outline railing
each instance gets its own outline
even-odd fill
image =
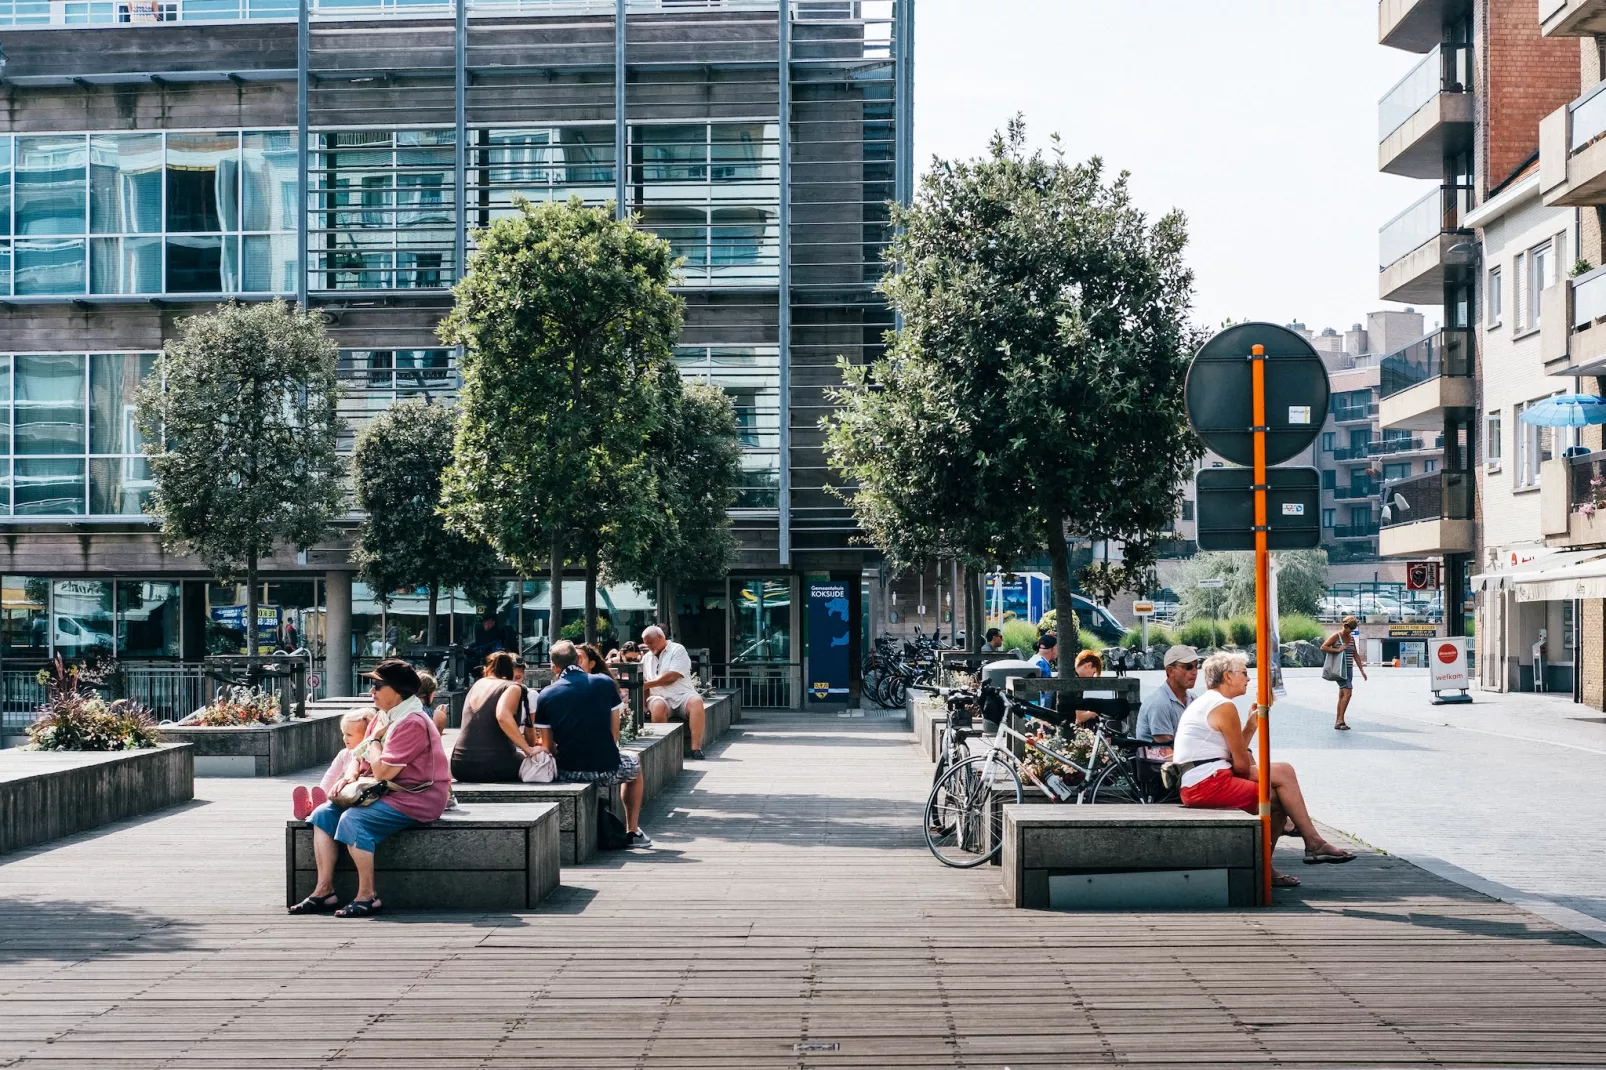
[[[148,24],[179,22],[223,22],[272,19],[294,20],[298,13],[296,0],[0,0],[0,27]],[[455,13],[454,0],[309,0],[309,16],[318,19],[381,17],[442,17]],[[616,0],[467,0],[468,10],[477,15],[614,15]],[[628,13],[675,13],[708,10],[776,11],[776,0],[628,0]]]
[[[1384,270],[1413,251],[1443,234],[1463,231],[1462,220],[1472,207],[1472,187],[1446,184],[1432,190],[1388,222],[1379,230],[1379,271]]]
[[[1573,326],[1575,330],[1588,330],[1599,320],[1606,317],[1606,264],[1581,275],[1572,280],[1573,305]]]
[[[1333,492],[1333,497],[1338,500],[1354,500],[1375,497],[1378,493],[1378,486],[1369,482],[1364,484],[1345,487],[1336,487]]]
[[[1472,331],[1462,328],[1438,331],[1384,358],[1379,362],[1380,376],[1379,386],[1380,396],[1385,398],[1440,376],[1464,377],[1472,375]]]
[[[711,680],[716,688],[739,691],[743,706],[747,708],[792,708],[795,696],[794,681],[801,673],[801,663],[737,663],[723,666],[715,665]]]
[[[1569,458],[1569,511],[1573,511],[1581,503],[1595,501],[1595,480],[1606,480],[1606,451],[1597,451]]]
[[[123,693],[128,697],[152,709],[157,720],[179,720],[207,704],[207,682],[201,669],[196,666],[144,666],[123,668]]]
[[[1363,459],[1369,456],[1371,447],[1369,443],[1361,443],[1344,448],[1332,450],[1331,456],[1336,461],[1356,460]]]
[[[1358,405],[1335,406],[1332,410],[1332,417],[1337,422],[1351,422],[1368,420],[1377,414],[1377,406],[1374,402]]]
[[[1466,520],[1472,518],[1472,475],[1466,472],[1443,471],[1426,474],[1389,484],[1383,490],[1383,506],[1389,511],[1382,527],[1396,527],[1401,525],[1439,519]]]
[[[1568,105],[1570,133],[1569,144],[1569,154],[1578,152],[1592,143],[1606,133],[1606,82],[1601,82],[1588,92]]]
[[[1440,45],[1433,50],[1379,100],[1379,143],[1384,140],[1441,92],[1466,92],[1471,86],[1471,48],[1464,45]]]
[[[1379,527],[1376,522],[1366,524],[1335,526],[1332,530],[1334,538],[1339,539],[1370,538],[1378,535]]]
[[[1387,455],[1421,450],[1425,448],[1423,438],[1409,437],[1407,438],[1387,438],[1374,441],[1371,446],[1373,455]]]
[[[14,731],[24,728],[35,720],[38,707],[46,701],[46,688],[36,680],[37,669],[7,669],[0,672],[0,727]]]

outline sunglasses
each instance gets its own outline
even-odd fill
[[[1173,667],[1179,668],[1185,671],[1198,671],[1202,663],[1195,661],[1194,662],[1174,663]]]

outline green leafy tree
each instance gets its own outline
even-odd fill
[[[834,465],[857,484],[849,493],[861,526],[896,561],[940,554],[1006,565],[1048,548],[1058,620],[1073,622],[1067,536],[1144,545],[1172,523],[1180,488],[1200,450],[1184,419],[1183,381],[1197,335],[1186,321],[1193,278],[1183,263],[1185,220],[1174,211],[1152,223],[1131,204],[1126,175],[1107,181],[1099,159],[1078,164],[1026,150],[1024,124],[1017,118],[980,160],[934,162],[912,207],[894,210],[898,233],[887,257],[899,267],[880,287],[904,320],[885,356],[867,368],[843,366],[846,385],[834,395],[841,409],[827,420],[827,449]],[[1068,673],[1079,643],[1073,630],[1061,639],[1061,671]]]
[[[562,628],[562,573],[566,560],[585,562],[590,593],[599,564],[611,548],[626,547],[621,556],[642,557],[639,545],[652,540],[659,524],[644,504],[660,500],[657,463],[647,452],[667,415],[662,374],[671,362],[682,321],[681,301],[671,292],[676,262],[666,241],[615,218],[611,206],[587,207],[576,200],[537,206],[519,200],[515,213],[476,233],[477,250],[455,292],[455,307],[439,328],[443,340],[464,346],[461,416],[442,496],[449,521],[458,531],[484,540],[525,575],[552,572],[552,635]],[[587,636],[594,637],[595,607],[587,607]]]
[[[362,578],[381,598],[400,588],[428,587],[429,606],[426,642],[436,644],[439,591],[460,586],[477,591],[488,585],[498,565],[495,553],[483,540],[466,536],[448,526],[440,510],[442,474],[450,463],[457,422],[456,410],[415,398],[400,401],[370,421],[358,435],[353,458],[353,482],[357,507],[364,513],[353,555]]]
[[[1217,617],[1254,615],[1256,606],[1254,556],[1252,552],[1204,552],[1195,555],[1185,563],[1179,594],[1183,619],[1210,618],[1213,601]],[[1329,565],[1326,550],[1276,551],[1279,613],[1315,616],[1328,589]],[[1220,579],[1225,582],[1221,588],[1203,590],[1197,585],[1201,579]]]
[[[276,301],[249,305],[228,303],[213,313],[184,319],[137,395],[136,419],[156,484],[146,511],[160,519],[165,544],[192,551],[222,578],[242,577],[247,585],[247,651],[258,650],[258,562],[282,542],[303,550],[324,535],[344,506],[344,465],[335,450],[339,431],[337,353],[318,316]]]

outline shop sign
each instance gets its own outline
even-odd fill
[[[1466,664],[1466,637],[1448,637],[1428,643],[1429,655],[1430,687],[1433,692],[1467,690],[1470,685]]]
[[[259,604],[257,617],[258,627],[258,655],[271,655],[278,645],[281,609],[278,605]],[[244,638],[247,606],[216,606],[211,608],[210,614],[213,621],[236,632],[242,637],[239,645],[232,653],[246,654]]]
[[[849,695],[850,642],[848,589],[846,583],[828,583],[810,582],[808,586],[809,631],[807,676],[809,699],[814,702],[846,702]]]
[[[1436,634],[1437,626],[1432,624],[1391,624],[1388,628],[1388,638],[1413,638],[1432,637]]]

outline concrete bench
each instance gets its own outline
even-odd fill
[[[376,854],[376,884],[380,898],[387,908],[438,911],[516,911],[534,909],[558,886],[560,866],[559,804],[553,803],[507,805],[477,804],[448,811],[430,825],[398,832],[381,843]],[[307,822],[290,820],[286,827],[286,904],[293,905],[310,894],[316,883],[312,828]],[[341,848],[334,883],[343,901],[355,894],[356,874],[345,847]]]
[[[634,753],[640,762],[644,779],[644,803],[651,801],[673,783],[683,770],[687,749],[684,743],[688,730],[681,722],[646,723],[637,739],[621,745],[621,749]]]
[[[1242,811],[1193,809],[1167,805],[1079,805],[1045,806],[1012,804],[1004,807],[1002,866],[1004,890],[1016,907],[1062,910],[1147,910],[1246,907],[1256,905],[1260,883],[1260,821]]]
[[[731,726],[740,716],[739,696],[734,691],[721,691],[712,696],[704,696],[705,712],[703,739],[696,749],[703,749],[711,745],[728,732]],[[689,756],[693,748],[688,725],[682,744],[684,756]],[[682,714],[672,714],[669,721],[661,724],[686,724]]]
[[[152,748],[108,752],[0,750],[0,855],[16,850],[190,801],[194,796],[193,748],[183,743],[168,743]]]
[[[598,789],[594,783],[553,782],[545,784],[501,783],[480,784],[470,783],[453,783],[453,793],[461,805],[492,804],[555,804],[559,807],[560,861],[566,867],[589,862],[596,854]]]
[[[923,753],[929,761],[936,763],[941,749],[941,738],[946,725],[947,711],[944,703],[935,692],[911,687],[907,690],[905,707],[911,728]]]

